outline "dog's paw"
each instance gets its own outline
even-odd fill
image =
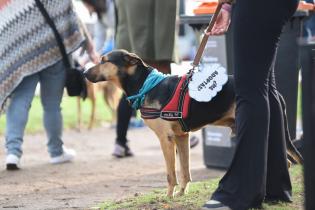
[[[169,193],[168,191],[167,196],[169,199],[173,199],[174,197],[174,191],[170,192]]]
[[[185,192],[180,191],[176,193],[175,196],[176,197],[180,197],[186,194],[185,193]]]
[[[186,194],[186,190],[182,188],[181,187],[180,191],[179,191],[174,195],[177,197],[178,197],[182,196]]]

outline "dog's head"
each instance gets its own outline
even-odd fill
[[[123,88],[124,85],[122,84],[126,78],[129,78],[137,75],[138,69],[142,67],[147,68],[148,66],[143,62],[141,58],[136,55],[125,50],[115,50],[108,53],[101,57],[101,62],[97,65],[89,69],[84,72],[85,77],[90,81],[94,83],[104,81],[110,81]]]

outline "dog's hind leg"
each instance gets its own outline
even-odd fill
[[[181,136],[177,136],[176,135],[175,140],[180,161],[180,190],[176,195],[180,196],[185,194],[188,189],[188,185],[191,180],[190,167],[190,150],[189,139],[189,135],[188,133]]]

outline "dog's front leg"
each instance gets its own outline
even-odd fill
[[[175,136],[172,127],[172,125],[168,122],[159,118],[157,119],[146,119],[145,122],[155,133],[159,139],[160,141],[161,149],[162,149],[166,164],[167,173],[168,189],[167,196],[169,197],[173,197],[174,195],[174,189],[177,184],[177,180],[175,168],[176,168],[176,163],[175,158],[176,160],[175,140]]]
[[[174,195],[174,191],[175,187],[178,183],[177,182],[176,172],[175,170],[176,166],[176,162],[175,157],[176,159],[176,154],[174,138],[166,134],[164,135],[160,135],[159,138],[161,146],[164,156],[166,164],[167,173],[168,189],[167,196],[172,198]]]
[[[188,189],[188,185],[191,180],[190,167],[190,152],[189,139],[189,135],[188,133],[180,136],[176,136],[175,139],[176,144],[179,157],[180,161],[180,173],[181,177],[180,182],[180,190],[176,195],[180,196],[185,194]]]
[[[88,92],[88,97],[90,98],[91,102],[91,110],[90,121],[88,126],[88,130],[91,130],[93,127],[95,120],[96,104],[96,96],[95,89],[93,84],[89,82],[87,82]]]

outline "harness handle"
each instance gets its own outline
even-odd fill
[[[210,36],[205,33],[202,40],[200,44],[197,52],[195,56],[194,60],[192,64],[193,68],[197,67],[199,64],[203,53],[209,37]],[[217,18],[219,14],[223,4],[225,3],[229,3],[231,1],[227,0],[219,0],[219,2],[214,14],[213,15],[206,30],[206,32],[211,32],[215,24]]]

